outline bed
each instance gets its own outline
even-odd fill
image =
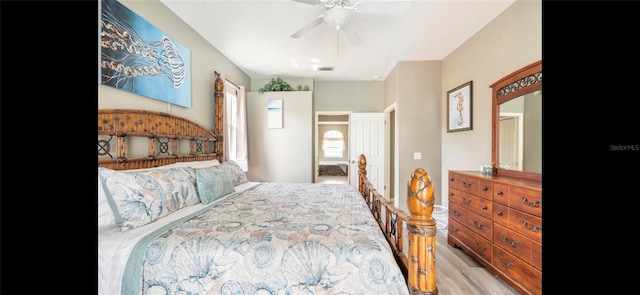
[[[319,161],[318,176],[348,176],[348,162],[344,161]]]
[[[435,282],[435,222],[431,215],[434,203],[433,190],[428,173],[417,167],[409,181],[408,212],[403,212],[384,199],[369,182],[366,175],[366,155],[359,156],[358,187],[340,184],[252,182],[234,161],[223,161],[221,130],[209,130],[187,119],[164,113],[140,110],[109,109],[98,111],[98,294],[438,294]],[[136,157],[128,156],[134,138],[142,139],[147,149],[147,155]]]

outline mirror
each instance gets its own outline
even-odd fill
[[[542,65],[540,60],[510,74],[492,85],[493,92],[492,141],[492,160],[495,174],[499,175],[512,176],[537,180],[541,180],[542,167]]]

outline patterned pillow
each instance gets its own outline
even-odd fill
[[[230,193],[234,192],[234,185],[229,175],[225,169],[219,166],[215,166],[196,170],[196,186],[199,198],[201,203],[208,204]]]
[[[187,167],[175,168],[131,172],[108,169],[99,169],[108,202],[115,216],[116,223],[120,225],[121,231],[125,231],[148,224],[177,210],[199,203],[195,182],[196,176],[194,169]]]
[[[247,176],[246,175],[242,169],[235,161],[230,160],[221,164],[220,166],[224,168],[232,179],[234,186],[236,186],[240,184],[248,182]]]

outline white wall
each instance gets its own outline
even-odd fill
[[[313,129],[312,92],[308,91],[285,91],[283,92],[266,92],[262,94],[255,92],[247,92],[248,142],[248,156],[249,168],[247,174],[248,179],[252,181],[285,182],[312,182],[312,146],[313,140],[312,133]],[[267,103],[268,99],[283,99],[283,109],[284,113],[283,128],[275,129],[267,128]]]

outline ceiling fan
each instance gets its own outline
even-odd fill
[[[350,42],[354,47],[362,42],[358,34],[350,23],[354,12],[359,13],[385,13],[398,11],[398,6],[392,7],[388,4],[395,5],[401,1],[373,1],[369,2],[360,0],[294,0],[292,1],[318,6],[323,6],[327,11],[291,35],[291,38],[298,38],[300,37],[323,22],[337,31],[343,31]]]

